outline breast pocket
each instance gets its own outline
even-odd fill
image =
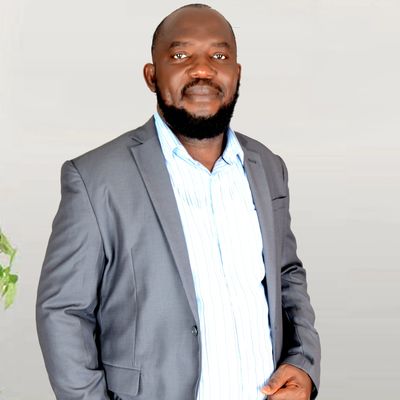
[[[285,225],[287,222],[287,214],[288,200],[287,196],[281,196],[283,197],[278,197],[272,200],[273,216],[274,222],[274,226],[276,238],[276,247],[279,253],[283,248],[284,239],[283,234],[285,231]]]

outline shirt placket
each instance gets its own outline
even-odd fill
[[[224,289],[226,293],[233,325],[234,329],[235,342],[236,346],[236,354],[238,355],[239,361],[237,365],[239,369],[238,374],[239,378],[243,376],[242,366],[243,366],[239,342],[237,322],[237,317],[232,299],[232,291],[230,279],[231,273],[232,272],[227,270],[230,266],[229,256],[227,261],[225,254],[232,250],[222,246],[223,236],[227,234],[226,229],[226,223],[218,218],[221,217],[221,210],[228,205],[224,204],[224,200],[221,195],[225,190],[220,186],[229,181],[229,177],[222,178],[222,174],[229,174],[228,168],[231,166],[220,159],[217,163],[212,173],[209,174],[209,192],[210,206],[213,218],[213,223],[215,235],[217,240],[220,258],[220,262],[219,264],[223,278]],[[242,398],[243,391],[242,378],[237,382],[239,391],[238,398]]]

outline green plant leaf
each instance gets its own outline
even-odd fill
[[[11,273],[11,268],[14,258],[16,254],[16,249],[13,248],[5,235],[0,231],[0,253],[3,253],[9,256],[9,265],[5,266],[0,264],[0,294],[2,298],[4,298],[5,307],[6,309],[10,307],[14,301],[16,293],[16,284],[18,280],[18,276]]]
[[[16,293],[16,284],[11,282],[9,284],[8,282],[7,289],[5,295],[5,307],[6,309],[10,307],[14,301]]]
[[[12,259],[15,255],[16,251],[11,245],[9,241],[5,235],[0,230],[0,252],[2,252],[11,257]]]

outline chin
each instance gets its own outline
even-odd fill
[[[213,116],[216,115],[220,108],[216,107],[209,107],[205,106],[195,107],[185,107],[184,105],[183,109],[192,116],[196,118],[208,118]]]
[[[193,112],[185,110],[193,117],[196,118],[209,118],[213,117],[216,113],[205,112],[199,111],[201,112]]]

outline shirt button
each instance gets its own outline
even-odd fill
[[[194,336],[198,336],[198,329],[196,325],[194,325],[193,327],[192,325],[192,329],[191,331],[193,335]]]

